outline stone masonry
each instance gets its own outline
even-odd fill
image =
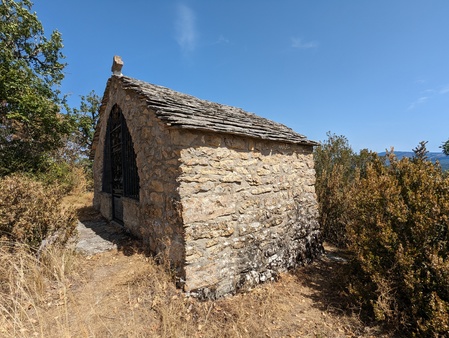
[[[100,118],[96,131],[92,153],[94,160],[94,205],[108,219],[113,219],[111,195],[103,191],[104,152],[108,115],[114,105],[120,106],[133,141],[140,183],[139,200],[123,197],[123,224],[134,234],[142,239],[153,253],[167,257],[176,269],[180,284],[187,293],[203,298],[216,298],[273,278],[280,272],[309,262],[321,252],[320,232],[317,220],[317,204],[314,187],[315,173],[313,166],[313,142],[283,126],[247,113],[238,111],[234,108],[215,104],[122,76],[112,76],[107,85],[100,110]],[[258,124],[266,138],[241,132],[216,130],[223,127],[219,123],[203,125],[204,119],[214,120],[222,111],[239,116],[249,124]],[[171,109],[170,99],[179,97],[182,108]],[[215,112],[209,116],[200,110],[214,108]],[[179,112],[195,111],[190,119]],[[280,128],[278,133],[269,134],[273,128]],[[179,119],[166,121],[174,116]]]
[[[259,141],[230,136],[188,134],[182,136],[182,140],[189,140],[189,146],[181,151],[181,166],[182,174],[179,178],[186,247],[186,261],[185,272],[188,277],[184,286],[186,290],[196,290],[206,297],[228,293],[271,279],[279,272],[309,262],[320,251],[319,230],[314,185],[314,171],[311,151],[302,146]]]

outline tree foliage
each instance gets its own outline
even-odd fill
[[[429,142],[427,141],[421,141],[417,147],[413,149],[414,155],[415,158],[423,160],[427,160],[428,158],[428,156],[427,156],[429,152],[426,147],[426,144]]]
[[[93,186],[92,160],[89,157],[94,135],[95,129],[99,115],[99,109],[101,102],[101,98],[92,91],[87,95],[81,97],[80,108],[74,108],[71,112],[75,125],[75,127],[71,134],[65,138],[64,146],[54,152],[52,160],[47,167],[47,171],[43,177],[45,182],[58,182],[60,186],[66,186],[68,191],[72,191],[80,184],[80,180],[77,176],[82,172],[82,178],[86,181],[84,185],[89,191]]]
[[[323,237],[327,241],[341,247],[345,247],[348,243],[346,233],[346,220],[348,204],[348,194],[356,173],[356,169],[363,173],[367,165],[377,154],[363,148],[358,155],[352,150],[346,137],[327,132],[328,139],[322,142],[319,146],[315,148],[314,153],[316,176],[316,191],[319,204],[319,214]]]
[[[90,149],[92,145],[95,129],[98,120],[99,114],[99,110],[101,103],[101,98],[97,95],[96,95],[95,91],[91,91],[87,96],[81,96],[81,101],[79,109],[75,108],[73,111],[76,120],[76,124],[77,128],[74,136],[74,140],[80,148],[80,154],[88,157]]]
[[[443,143],[441,147],[444,154],[448,156],[449,156],[449,140],[447,140],[447,141]]]
[[[44,34],[44,29],[36,14],[31,12],[32,4],[29,0],[14,1],[10,0],[3,0],[0,4],[0,176],[17,171],[37,171],[45,164],[49,153],[62,145],[63,141],[63,136],[69,134],[73,126],[73,122],[68,115],[60,113],[65,102],[58,89],[64,75],[63,70],[66,65],[60,61],[64,58],[61,49],[63,48],[61,34],[54,30],[48,39]]]
[[[328,140],[321,142],[320,146],[315,148],[314,154],[316,175],[316,191],[319,204],[319,208],[320,222],[324,239],[336,245],[343,246],[346,244],[346,239],[345,222],[343,218],[346,208],[346,191],[353,172],[352,167],[352,160],[354,153],[345,137],[332,134],[327,132]]]

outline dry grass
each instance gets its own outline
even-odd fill
[[[64,304],[67,299],[67,292],[70,285],[70,279],[74,277],[75,266],[79,263],[73,253],[65,249],[54,247],[48,248],[39,259],[24,245],[15,244],[12,251],[8,242],[0,242],[0,296],[2,300],[0,304],[0,337],[11,337],[48,336],[43,325],[49,320],[46,309],[57,293],[59,303]]]
[[[367,337],[382,336],[376,328],[366,328],[353,313],[341,283],[343,263],[325,259],[292,273],[281,275],[278,281],[258,286],[249,292],[213,301],[202,302],[186,297],[175,287],[171,276],[150,257],[146,256],[136,242],[123,249],[87,257],[76,255],[72,251],[50,248],[38,260],[25,249],[11,253],[3,242],[0,257],[0,336],[7,338],[12,337]],[[90,212],[86,203],[92,199],[87,195],[83,197],[71,197],[67,202],[76,205],[88,217]]]
[[[2,276],[8,276],[2,291],[2,302],[0,314],[0,336],[9,337],[226,337],[360,337],[379,336],[378,331],[374,336],[344,307],[333,297],[329,303],[327,297],[334,292],[340,291],[328,289],[324,273],[327,265],[307,267],[307,271],[300,270],[295,274],[284,274],[277,282],[261,285],[250,292],[214,301],[202,302],[186,297],[175,288],[170,276],[150,258],[135,251],[131,256],[115,251],[88,257],[77,256],[72,253],[54,251],[48,253],[44,262],[38,262],[24,251],[14,257],[2,254]],[[312,277],[313,272],[318,275],[317,280]],[[310,277],[303,279],[304,272]]]

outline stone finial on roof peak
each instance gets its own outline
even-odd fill
[[[115,55],[113,58],[113,62],[111,70],[113,73],[113,75],[122,76],[121,70],[124,64],[120,56]]]

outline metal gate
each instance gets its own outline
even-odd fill
[[[136,157],[131,136],[127,127],[126,122],[121,110],[118,105],[114,105],[111,111],[108,122],[104,156],[103,185],[103,191],[107,192],[112,194],[112,218],[119,223],[123,224],[123,196],[139,200],[139,179],[136,162]]]

